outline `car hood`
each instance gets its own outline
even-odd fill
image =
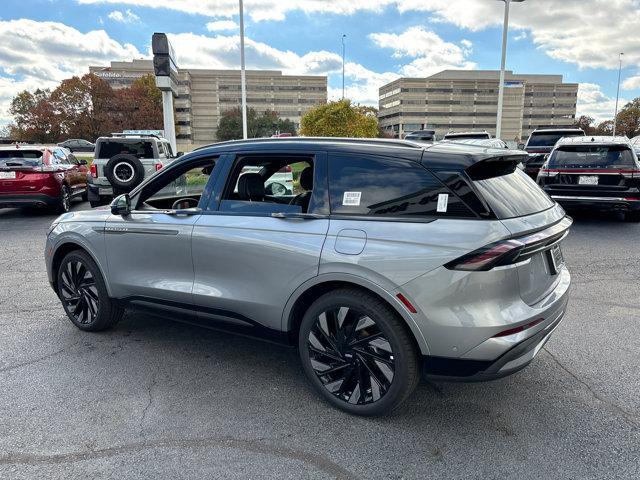
[[[98,222],[105,221],[111,214],[109,205],[88,210],[73,211],[64,214],[57,218],[53,223],[68,222]]]

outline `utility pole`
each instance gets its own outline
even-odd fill
[[[239,12],[240,34],[240,44],[241,66],[241,90],[242,112],[243,139],[248,139],[247,122],[246,88],[245,56],[244,39],[243,1],[244,0],[239,0]]]
[[[498,104],[497,115],[496,138],[500,139],[503,113],[504,89],[505,76],[506,54],[508,35],[509,16],[510,2],[522,2],[525,0],[500,0],[504,1],[505,5],[503,29],[501,65],[499,87]]]
[[[342,37],[342,99],[346,98],[345,97],[345,42],[346,34],[343,34]]]
[[[620,54],[619,52],[619,70],[618,75],[617,92],[616,96],[615,109],[613,125],[613,136],[617,135],[616,134],[617,120],[619,97],[620,84],[621,78],[622,56],[625,54],[621,52]]]

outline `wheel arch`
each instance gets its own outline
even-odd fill
[[[425,338],[414,320],[401,303],[395,296],[382,287],[364,278],[349,274],[324,274],[307,281],[296,290],[289,299],[283,312],[282,323],[283,331],[287,333],[290,344],[297,345],[297,337],[302,318],[308,307],[318,298],[329,291],[341,288],[355,288],[376,296],[392,308],[408,328],[420,352],[424,355],[429,355],[429,349]]]
[[[72,240],[68,240],[57,245],[53,253],[51,263],[52,280],[54,289],[57,293],[57,275],[59,266],[66,255],[73,251],[80,251],[88,255],[96,264],[105,282],[107,288],[109,291],[109,286],[104,272],[99,261],[91,251],[79,242]]]

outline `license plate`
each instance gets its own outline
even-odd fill
[[[548,253],[548,256],[551,269],[551,272],[553,275],[557,274],[564,264],[564,260],[562,252],[560,245],[556,245],[550,249]]]
[[[16,177],[16,172],[11,171],[9,172],[0,172],[0,179],[15,179]]]
[[[578,184],[581,185],[598,185],[599,181],[599,177],[597,176],[579,176],[578,179]]]

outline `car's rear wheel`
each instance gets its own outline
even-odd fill
[[[55,208],[56,212],[60,214],[65,213],[69,211],[71,206],[71,191],[67,185],[62,185],[60,190],[60,194]]]
[[[327,293],[315,301],[307,311],[302,321],[299,334],[299,351],[305,373],[318,393],[334,406],[353,414],[371,416],[386,414],[399,407],[409,396],[418,384],[420,367],[417,349],[406,327],[396,313],[385,303],[377,297],[356,289],[341,289]]]
[[[64,257],[57,271],[57,293],[71,322],[79,328],[88,331],[99,331],[112,327],[123,317],[124,309],[114,304],[108,295],[104,280],[97,265],[89,255],[81,251],[72,251]]]

